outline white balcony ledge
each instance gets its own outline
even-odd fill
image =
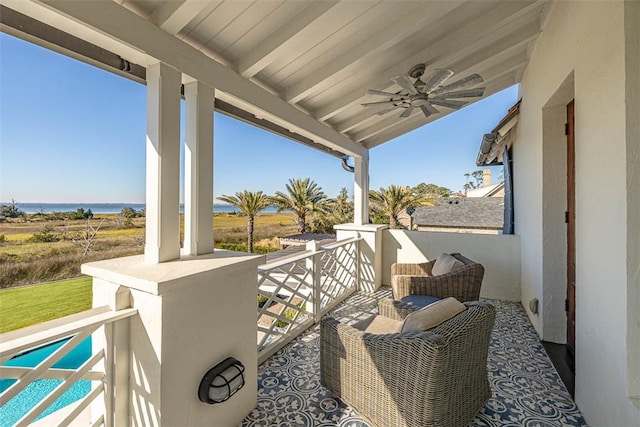
[[[213,253],[197,256],[184,256],[176,260],[155,264],[145,262],[143,255],[132,256],[89,263],[82,265],[82,273],[108,282],[120,284],[126,283],[127,287],[156,295],[172,291],[179,287],[185,286],[184,278],[197,276],[215,270],[219,273],[233,273],[247,268],[245,262],[255,260],[257,264],[264,259],[264,255],[255,255],[239,252],[218,249]]]

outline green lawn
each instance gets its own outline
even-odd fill
[[[16,329],[21,328],[90,309],[92,304],[92,277],[80,277],[72,279],[41,284],[12,289],[0,290],[0,334]]]

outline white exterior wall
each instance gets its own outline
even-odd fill
[[[358,289],[368,292],[374,292],[379,289],[383,282],[382,275],[382,257],[383,249],[382,232],[389,226],[377,224],[364,224],[360,225],[352,224],[341,224],[335,226],[337,241],[361,236],[362,240],[359,244],[359,248]]]
[[[638,29],[637,4],[630,2],[558,2],[554,4],[543,32],[534,49],[521,86],[522,103],[517,141],[514,148],[514,181],[516,233],[521,236],[522,301],[536,297],[543,301],[540,316],[528,314],[543,339],[559,334],[551,319],[559,319],[558,302],[563,300],[566,287],[566,271],[551,260],[553,254],[543,250],[561,248],[564,231],[558,232],[558,223],[551,218],[567,209],[557,190],[551,188],[567,182],[563,169],[551,167],[561,153],[558,148],[548,147],[550,126],[554,120],[551,109],[575,96],[576,184],[576,400],[589,425],[640,426],[640,400],[629,398],[640,361],[637,348],[640,324],[636,321],[638,302],[626,299],[639,284],[632,281],[639,261],[630,258],[633,253],[627,239],[639,239],[638,221],[627,216],[640,213],[640,206],[626,206],[638,189],[638,141],[630,138],[630,133],[637,136],[638,118],[637,102],[631,106],[629,98],[637,100],[640,83],[637,73],[625,72],[625,59],[637,62],[639,48],[624,44]]]
[[[382,274],[383,284],[390,286],[391,282],[391,265],[396,262],[403,263],[419,263],[435,259],[442,253],[458,252],[467,257],[482,264],[485,268],[485,273],[481,290],[481,297],[513,301],[520,301],[520,241],[517,235],[497,235],[432,232],[397,230],[383,230],[383,243]]]
[[[201,426],[206,425],[229,427],[238,425],[255,406],[257,397],[257,355],[256,342],[257,330],[256,315],[257,267],[264,262],[265,256],[221,250],[211,254],[184,258],[155,265],[144,263],[142,255],[88,263],[82,266],[82,272],[94,277],[94,306],[114,305],[114,291],[128,287],[131,307],[138,308],[138,315],[130,319],[129,368],[128,382],[130,393],[128,400],[127,421],[123,421],[123,412],[115,412],[116,425],[147,426]],[[236,357],[245,367],[245,386],[226,402],[214,406],[198,401],[198,387],[205,372],[228,356]]]

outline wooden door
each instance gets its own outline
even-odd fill
[[[567,141],[567,211],[566,215],[567,229],[567,299],[566,303],[567,319],[567,345],[572,355],[575,353],[575,297],[576,293],[575,280],[575,192],[575,148],[574,125],[574,101],[572,100],[567,106],[567,123],[566,127]]]

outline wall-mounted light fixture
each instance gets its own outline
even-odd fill
[[[529,303],[529,307],[530,311],[534,314],[538,314],[538,305],[539,303],[537,298],[533,298]]]
[[[229,357],[224,360],[213,367],[205,374],[200,384],[198,391],[199,400],[205,403],[211,404],[220,403],[226,401],[243,387],[245,383],[244,374],[245,367],[239,361],[232,357]]]

